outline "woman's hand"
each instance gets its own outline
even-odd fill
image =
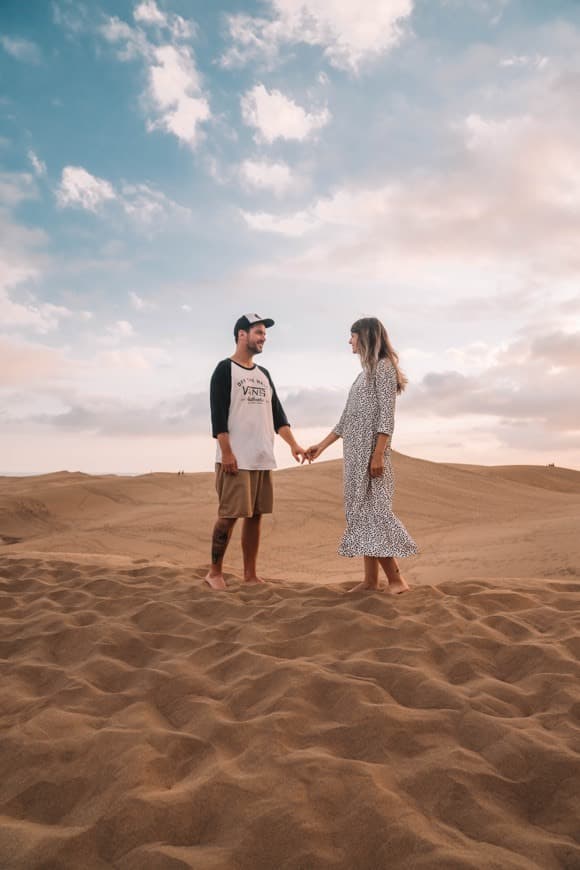
[[[384,455],[382,452],[377,454],[376,450],[372,455],[369,465],[369,473],[371,478],[379,478],[383,476],[384,472]]]
[[[309,447],[305,452],[306,459],[310,463],[319,457],[323,450],[320,444],[318,444]]]

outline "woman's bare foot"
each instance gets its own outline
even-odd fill
[[[384,592],[383,588],[378,586],[377,584],[370,584],[365,581],[362,581],[354,587],[346,592],[349,594],[360,591],[379,592]]]
[[[410,590],[410,588],[401,574],[397,581],[389,582],[386,591],[387,593],[395,595],[397,594],[401,594]]]
[[[251,585],[260,584],[265,584],[266,582],[264,579],[256,575],[248,577],[244,577],[243,584]]]
[[[226,590],[227,588],[223,574],[213,574],[209,571],[204,578],[204,582],[208,584],[212,589],[217,590]]]

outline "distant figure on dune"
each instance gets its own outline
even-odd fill
[[[275,432],[289,445],[295,459],[303,463],[306,457],[304,449],[296,442],[268,371],[253,362],[254,355],[262,353],[268,328],[274,326],[274,320],[253,313],[240,316],[234,327],[236,350],[232,356],[219,362],[211,378],[210,399],[213,437],[217,439],[216,485],[219,501],[218,517],[212,535],[211,566],[204,580],[212,589],[227,589],[223,573],[223,560],[237,518],[243,518],[242,545],[245,583],[264,583],[257,574],[256,565],[260,536],[261,515],[273,511],[273,493],[271,472],[276,466],[273,449]]]
[[[339,546],[339,555],[364,558],[364,580],[350,591],[368,590],[379,591],[379,564],[385,573],[388,581],[387,591],[395,595],[410,589],[400,572],[396,558],[410,556],[417,552],[416,545],[392,510],[394,480],[390,457],[390,444],[393,431],[396,395],[403,390],[407,382],[398,365],[398,357],[391,345],[386,329],[376,317],[358,319],[352,326],[349,342],[353,353],[358,354],[363,369],[352,385],[345,408],[338,424],[320,443],[307,448],[306,458],[310,461],[316,460],[325,449],[339,438],[343,437],[344,471],[344,497],[347,526]]]

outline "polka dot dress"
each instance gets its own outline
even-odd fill
[[[394,480],[389,447],[385,452],[385,470],[382,478],[370,478],[369,465],[378,432],[393,435],[397,383],[395,370],[391,360],[379,360],[374,376],[369,376],[363,371],[353,383],[341,419],[333,431],[343,439],[344,471],[344,497],[347,526],[340,543],[338,553],[350,557],[370,556],[375,557],[405,557],[417,553],[417,547],[403,525],[392,511]]]

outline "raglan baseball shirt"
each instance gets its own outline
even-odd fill
[[[219,362],[212,376],[210,386],[210,401],[213,438],[217,438],[218,434],[228,433],[233,452],[237,460],[239,470],[267,470],[276,468],[274,453],[274,435],[280,428],[289,425],[268,370],[255,364],[252,368],[246,368],[228,358]],[[221,463],[222,459],[221,449],[218,441],[217,447],[216,462]]]

